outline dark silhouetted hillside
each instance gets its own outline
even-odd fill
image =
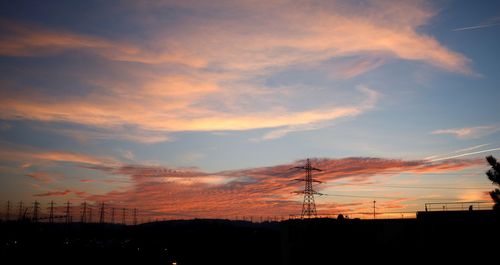
[[[500,232],[497,228],[500,221],[499,215],[492,211],[470,211],[452,212],[420,212],[417,219],[377,220],[327,219],[293,220],[278,222],[253,223],[241,221],[215,220],[192,220],[149,223],[136,226],[128,226],[105,224],[61,224],[6,222],[0,224],[2,260],[11,262],[6,264],[27,264],[33,262],[44,264],[171,264],[176,261],[178,265],[190,264],[336,264],[340,262],[351,262],[382,260],[397,260],[401,257],[413,260],[424,260],[432,255],[445,259],[454,257],[479,255],[483,258],[495,259],[500,245],[498,241]]]

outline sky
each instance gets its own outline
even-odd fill
[[[302,205],[303,182],[293,181],[304,173],[291,167],[302,165],[308,157],[314,166],[325,170],[313,176],[324,183],[313,186],[322,196],[315,196],[318,214],[359,213],[371,211],[375,199],[378,212],[408,212],[421,210],[427,202],[489,201],[488,191],[495,188],[483,173],[488,169],[484,156],[500,156],[500,63],[498,49],[500,42],[500,1],[316,1],[310,0],[242,1],[26,1],[0,1],[0,202],[15,205],[22,200],[28,205],[37,199],[45,208],[51,200],[61,207],[67,200],[75,206],[85,201],[94,206],[104,202],[111,207],[139,208],[144,218],[232,218],[236,216],[286,216],[300,213]]]

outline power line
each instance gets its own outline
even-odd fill
[[[105,222],[105,206],[104,202],[102,202],[99,212],[99,223],[101,223],[101,224]]]
[[[24,218],[23,214],[24,210],[23,202],[21,200],[19,203],[19,207],[18,220],[23,220]]]
[[[111,217],[111,223],[113,223],[114,225],[115,221],[115,208],[112,208]]]
[[[91,205],[87,206],[89,207],[88,210],[89,210],[89,214],[88,221],[86,222],[91,223],[92,223],[92,209]]]
[[[87,204],[85,200],[83,203],[83,208],[81,212],[81,217],[80,222],[82,223],[86,222],[87,208]]]
[[[50,202],[49,213],[49,223],[53,223],[54,221],[54,202],[52,201]]]
[[[375,185],[367,183],[333,183],[329,185],[334,186],[338,184],[341,184],[337,186],[364,186],[377,187],[396,188],[400,188],[421,189],[435,189],[452,190],[473,189],[479,189],[477,190],[487,189],[491,187],[452,187],[432,186],[410,186],[390,185]]]
[[[334,194],[321,194],[324,196],[329,196],[342,197],[346,197],[363,198],[369,198],[386,199],[407,199],[405,198],[399,197],[381,196],[366,196],[352,195]]]
[[[66,207],[65,215],[66,219],[66,223],[69,224],[71,221],[71,210],[70,205],[72,204],[68,201],[67,200]]]
[[[35,200],[33,208],[33,212],[32,221],[36,223],[37,221],[38,223],[39,211],[39,202]]]
[[[122,224],[125,225],[126,223],[126,218],[125,220],[126,213],[126,209],[124,208],[122,208]]]
[[[9,221],[10,217],[10,201],[7,201],[7,210],[6,217],[6,221]]]
[[[443,201],[455,201],[460,199],[458,198],[407,198],[401,197],[381,196],[369,196],[355,195],[335,194],[326,194],[322,193],[323,196],[345,197],[361,198],[376,199],[401,199],[399,200],[407,199],[410,201],[416,201],[423,200],[430,201],[434,200]]]

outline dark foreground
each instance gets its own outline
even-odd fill
[[[500,214],[489,211],[475,211],[471,212],[439,212],[419,213],[418,219],[378,220],[341,220],[331,219],[293,220],[281,222],[250,223],[241,221],[207,220],[172,221],[152,223],[135,226],[126,226],[106,224],[61,224],[6,222],[0,224],[0,260],[5,264],[171,264],[175,262],[180,265],[189,264],[337,264],[341,262],[359,263],[365,261],[380,263],[395,261],[399,263],[409,263],[434,260],[456,260],[461,258],[500,261]]]

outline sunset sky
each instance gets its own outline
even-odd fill
[[[315,176],[325,183],[315,185],[315,189],[327,195],[316,198],[318,213],[347,213],[371,211],[373,200],[377,200],[377,210],[390,212],[422,210],[426,202],[490,200],[487,192],[494,188],[484,173],[488,168],[484,156],[500,154],[500,1],[315,1],[310,0],[168,1],[0,1],[0,199],[3,212],[8,199],[11,203],[41,201],[44,209],[52,199],[61,207],[66,200],[74,204],[104,202],[117,207],[136,207],[152,216],[170,218],[257,216],[300,214],[303,196],[291,192],[303,189],[303,183],[291,181],[304,173],[289,169],[312,157],[312,165],[325,170]]]

